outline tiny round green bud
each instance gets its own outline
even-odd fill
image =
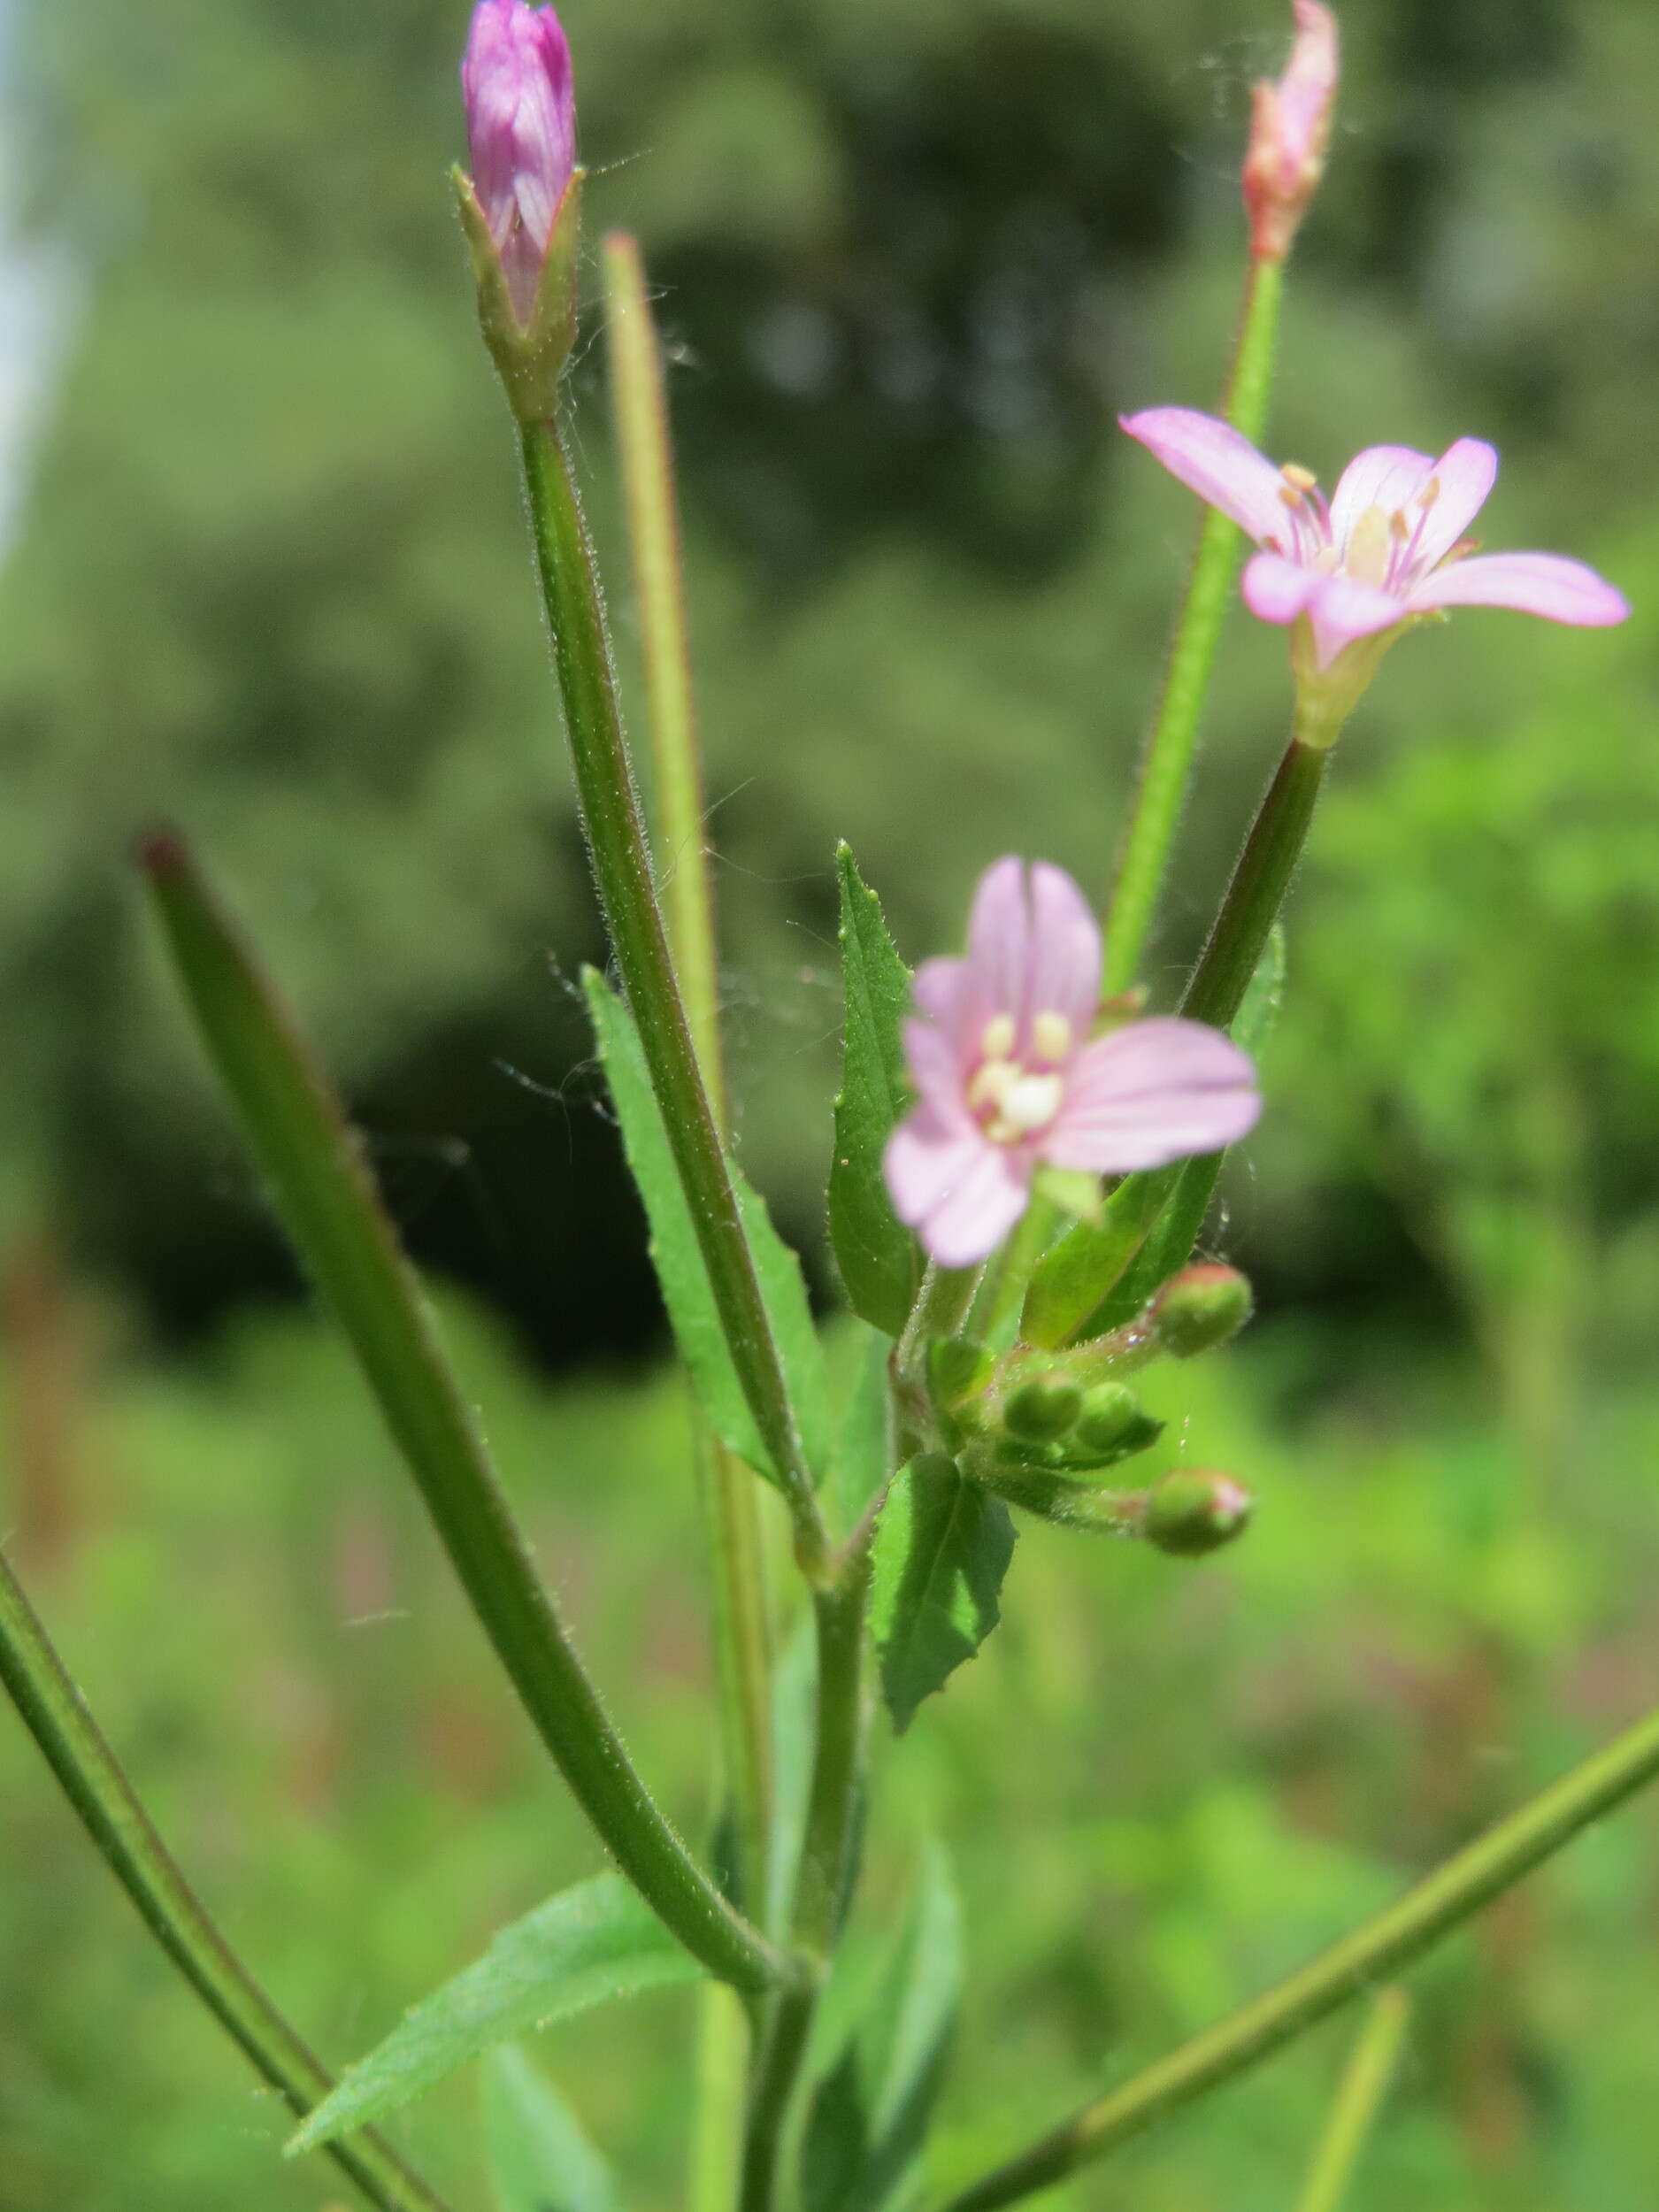
[[[1062,1375],[1037,1375],[1019,1385],[1009,1396],[1003,1407],[1003,1426],[1010,1435],[1033,1441],[1047,1441],[1065,1435],[1072,1427],[1083,1406],[1083,1393],[1077,1383]]]
[[[1133,1393],[1121,1383],[1107,1380],[1088,1390],[1076,1427],[1076,1442],[1083,1448],[1110,1453],[1137,1435],[1146,1420]]]
[[[1147,1501],[1143,1527],[1144,1537],[1159,1549],[1176,1555],[1198,1556],[1222,1548],[1242,1532],[1255,1507],[1252,1494],[1231,1475],[1208,1470],[1178,1470],[1163,1478]]]
[[[1160,1349],[1180,1358],[1188,1358],[1223,1343],[1242,1328],[1253,1312],[1253,1298],[1248,1279],[1233,1268],[1217,1264],[1199,1264],[1187,1268],[1171,1279],[1152,1302],[1148,1315]]]

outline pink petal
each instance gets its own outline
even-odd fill
[[[1405,507],[1434,470],[1433,457],[1402,446],[1381,445],[1363,450],[1347,465],[1332,497],[1330,512],[1333,539],[1339,547],[1344,547],[1361,515],[1372,506],[1379,506],[1388,512]]]
[[[1099,1001],[1102,960],[1100,930],[1081,889],[1067,872],[1048,864],[1038,863],[1032,869],[1033,926],[1027,998],[1023,1010],[1026,1023],[1045,1010],[1062,1014],[1079,1034],[1087,1031]]]
[[[1042,1143],[1043,1157],[1056,1166],[1101,1172],[1140,1171],[1220,1148],[1245,1134],[1256,1120],[1261,1103],[1252,1062],[1227,1036],[1203,1025],[1167,1017],[1133,1023],[1088,1046],[1074,1064],[1059,1116]]]
[[[1265,622],[1288,624],[1303,612],[1326,580],[1322,572],[1302,565],[1281,555],[1259,551],[1246,564],[1241,584],[1242,595],[1249,611]]]
[[[1410,609],[1408,599],[1343,575],[1323,577],[1310,608],[1318,668],[1326,669],[1343,649],[1356,639],[1388,628],[1403,620]]]
[[[1219,419],[1180,407],[1162,407],[1119,419],[1122,429],[1142,443],[1180,481],[1229,517],[1259,541],[1283,532],[1286,512],[1280,495],[1286,486],[1279,470],[1239,433]]]
[[[897,1215],[908,1225],[914,1226],[964,1185],[983,1153],[995,1150],[975,1128],[964,1133],[944,1123],[925,1103],[903,1120],[890,1134],[883,1156],[884,1177]]]
[[[919,1239],[930,1256],[942,1267],[956,1268],[970,1265],[987,1257],[1025,1211],[1029,1201],[1030,1165],[999,1147],[987,1143],[948,1193],[917,1224]]]
[[[925,1022],[914,1019],[904,1022],[902,1032],[909,1072],[923,1102],[943,1124],[965,1131],[973,1125],[964,1099],[964,1065],[962,1058],[944,1033]]]
[[[1002,1012],[1019,1019],[1028,972],[1031,927],[1024,862],[1010,855],[992,864],[982,875],[975,893],[969,923],[967,991],[972,995],[972,1018],[979,1022]]]
[[[1583,626],[1604,626],[1625,620],[1630,610],[1623,595],[1586,565],[1565,557],[1527,551],[1474,557],[1446,565],[1414,586],[1407,601],[1412,611],[1457,605],[1483,605],[1515,609],[1563,623]]]
[[[1439,565],[1463,535],[1488,498],[1499,468],[1496,449],[1480,440],[1467,438],[1457,440],[1434,465],[1432,474],[1440,490],[1427,514],[1413,555],[1412,568],[1418,574]]]
[[[972,982],[967,962],[959,958],[934,957],[921,963],[913,978],[913,995],[918,1010],[941,1029],[958,1051],[965,1051],[974,1041],[971,1033],[973,1010]]]

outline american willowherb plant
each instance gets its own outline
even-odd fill
[[[1219,416],[1156,406],[1122,426],[1208,503],[1101,931],[1077,883],[1056,866],[994,858],[975,893],[964,953],[908,970],[849,852],[839,851],[845,1020],[827,1229],[863,1348],[848,1403],[833,1406],[800,1270],[736,1164],[726,1133],[711,914],[661,365],[636,248],[613,234],[601,254],[654,755],[655,850],[641,817],[566,433],[581,192],[570,51],[552,8],[480,0],[461,70],[472,170],[454,178],[488,341],[516,423],[565,725],[617,978],[585,979],[595,1033],[698,1416],[694,1454],[710,1532],[726,1824],[703,1857],[669,1825],[623,1747],[521,1538],[346,1120],[293,1024],[178,839],[152,838],[143,865],[182,987],[290,1233],[348,1337],[503,1668],[615,1865],[518,1921],[335,2082],[310,2055],[195,1900],[8,1571],[0,1571],[0,1673],[92,1838],[178,1967],[302,2122],[290,2149],[323,2152],[380,2208],[439,2204],[370,2126],[465,2062],[489,2056],[489,2154],[502,2205],[603,2212],[626,2195],[512,2039],[650,1985],[703,1980],[693,2212],[861,2212],[933,2200],[924,2150],[933,2099],[947,2066],[959,1976],[959,1918],[941,1856],[920,1867],[912,1911],[861,2012],[835,1975],[856,1884],[867,1736],[878,1702],[901,1733],[992,1632],[1021,1515],[1197,1555],[1239,1537],[1252,1501],[1235,1474],[1187,1467],[1138,1487],[1121,1471],[1156,1435],[1133,1379],[1151,1362],[1202,1356],[1248,1319],[1250,1289],[1232,1268],[1193,1261],[1224,1148],[1248,1133],[1261,1107],[1254,1064],[1282,986],[1278,917],[1337,737],[1395,640],[1463,604],[1508,607],[1581,626],[1620,621],[1624,601],[1578,562],[1536,552],[1476,556],[1465,534],[1494,479],[1493,449],[1465,437],[1439,457],[1390,445],[1361,451],[1325,499],[1312,472],[1260,454],[1284,263],[1322,174],[1338,78],[1337,27],[1318,0],[1299,0],[1286,73],[1258,88],[1242,179],[1250,246],[1233,367]],[[1348,2001],[1380,1987],[1306,2184],[1305,2206],[1334,2205],[1387,2080],[1403,2004],[1389,1978],[1659,1770],[1657,1714],[1502,1823],[1294,1976],[958,2190],[943,2212],[982,2212],[1032,2195],[1252,2065]],[[1188,777],[1241,530],[1256,543],[1241,583],[1251,612],[1289,629],[1290,735],[1179,1009],[1148,1015],[1136,979]],[[774,1655],[755,1484],[781,1494],[815,1658],[809,1694]]]

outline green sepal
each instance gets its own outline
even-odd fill
[[[829,1228],[838,1266],[853,1311],[893,1338],[902,1335],[921,1282],[924,1263],[917,1241],[895,1214],[881,1168],[885,1147],[908,1102],[910,1093],[900,1030],[910,1002],[910,974],[892,942],[877,895],[864,885],[848,845],[837,849],[844,1008],[842,1080],[833,1107],[834,1150],[828,1187]]]
[[[1014,1549],[1015,1532],[1004,1505],[978,1483],[967,1479],[952,1459],[935,1452],[911,1460],[895,1478],[879,1525],[874,1549],[872,1616],[883,1694],[896,1732],[903,1733],[922,1701],[943,1687],[949,1676],[976,1653],[998,1623],[1000,1589]]]
[[[576,335],[576,279],[584,171],[574,170],[557,211],[528,327],[519,323],[511,302],[500,255],[470,178],[457,163],[449,173],[474,273],[480,331],[499,373],[515,418],[526,426],[550,419],[556,409],[557,392]]]

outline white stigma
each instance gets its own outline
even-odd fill
[[[1033,1075],[1019,1072],[1003,1089],[996,1115],[987,1126],[987,1133],[998,1142],[1013,1143],[1048,1125],[1058,1110],[1064,1093],[1064,1080],[1058,1073]]]
[[[1389,515],[1381,506],[1373,505],[1366,509],[1357,519],[1348,539],[1343,565],[1348,575],[1366,583],[1381,588],[1387,575],[1391,549],[1391,530]]]

